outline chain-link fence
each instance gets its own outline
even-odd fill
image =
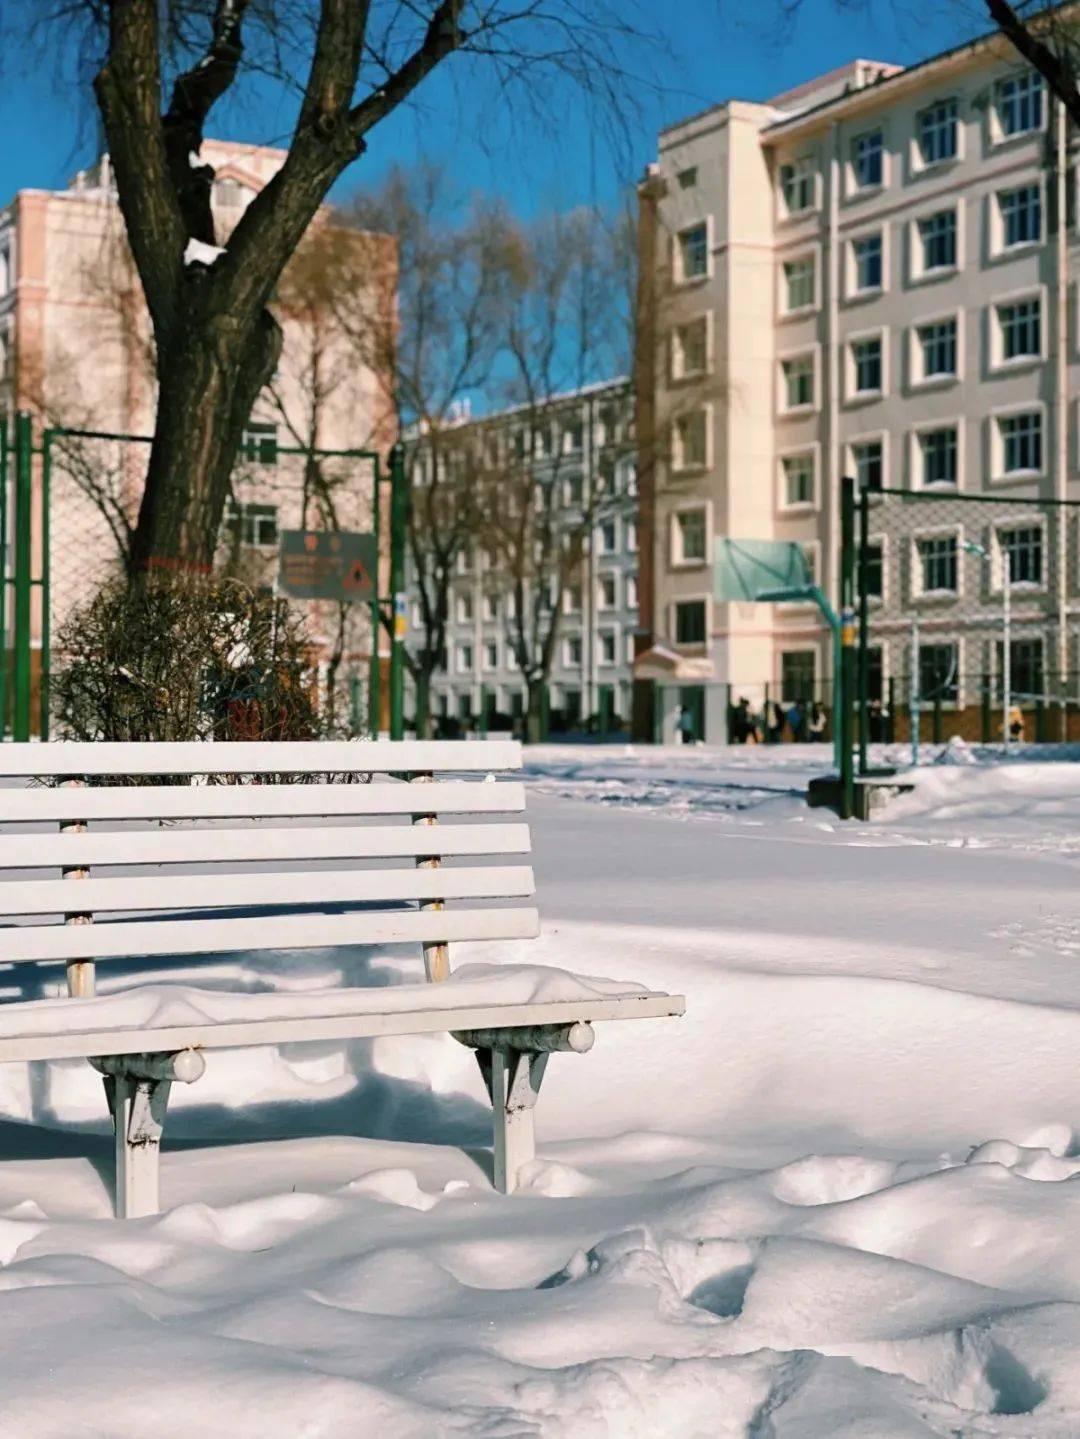
[[[151,448],[144,438],[54,428],[44,433],[40,459],[42,600],[34,628],[41,658],[42,714],[48,714],[48,685],[51,668],[64,660],[54,638],[70,632],[69,619],[112,577],[124,574]],[[379,531],[376,508],[377,462],[369,455],[278,446],[272,428],[252,425],[232,480],[216,560],[217,568],[258,589],[276,586],[279,536],[285,530]],[[372,727],[372,690],[378,691],[378,661],[372,657],[373,607],[369,603],[310,600],[292,602],[304,615],[330,725],[357,733]]]
[[[857,734],[860,741],[963,740],[986,743],[1004,740],[1059,741],[1080,739],[1080,592],[1078,564],[1080,504],[1055,500],[885,489],[863,492],[859,500],[856,590],[860,621],[858,668]]]

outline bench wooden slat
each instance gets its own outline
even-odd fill
[[[380,782],[368,784],[316,785],[228,785],[125,787],[0,788],[0,822],[143,819],[148,820],[233,818],[364,816],[410,815],[416,810],[417,792],[406,783]],[[524,787],[520,782],[450,781],[430,784],[423,796],[424,811],[440,814],[500,814],[522,812],[525,807]]]
[[[527,854],[531,847],[528,825],[516,823],[455,825],[443,823],[425,833],[405,824],[389,826],[338,825],[330,827],[271,828],[257,825],[240,828],[193,828],[0,835],[0,870],[15,869],[124,865],[131,866],[189,863],[224,863],[418,857],[437,851],[442,858]]]
[[[120,921],[74,926],[43,925],[6,928],[0,935],[0,963],[97,959],[138,956],[219,953],[248,950],[277,950],[467,940],[501,940],[534,937],[540,931],[536,908],[515,907],[432,911],[356,912],[345,914],[303,914],[175,920]],[[72,892],[87,881],[74,881]]]
[[[526,866],[504,865],[434,870],[396,868],[197,875],[158,877],[42,880],[0,884],[0,915],[59,915],[77,903],[79,913],[161,910],[184,911],[257,906],[272,908],[322,904],[399,902],[413,900],[522,898],[535,893],[532,869]],[[0,952],[12,930],[0,927]]]
[[[397,771],[478,772],[521,768],[521,747],[518,741],[426,741],[194,742],[158,743],[67,742],[0,746],[0,776],[17,777],[52,776],[265,773],[355,773]]]
[[[456,1032],[543,1024],[550,1025],[607,1020],[671,1017],[685,1013],[685,1002],[682,996],[647,994],[594,999],[518,1004],[481,1004],[435,1007],[380,1014],[335,1012],[316,1016],[262,1018],[243,1021],[220,1021],[129,1029],[103,1028],[47,1035],[4,1035],[0,1030],[0,1062],[83,1057],[177,1050],[190,1047],[214,1049],[315,1040],[362,1038],[425,1033]],[[11,1024],[18,1021],[17,1011],[11,1012]]]

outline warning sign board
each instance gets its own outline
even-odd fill
[[[319,599],[341,601],[369,601],[375,594],[377,555],[375,538],[373,534],[338,531],[282,531],[280,541],[278,586],[281,593],[300,599]]]

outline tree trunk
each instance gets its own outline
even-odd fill
[[[431,695],[430,688],[431,672],[421,655],[414,677],[415,699],[415,731],[417,739],[428,739],[432,737]]]
[[[527,701],[525,731],[525,739],[527,743],[539,743],[545,739],[544,726],[543,703],[546,685],[544,679],[526,680],[527,694]]]
[[[214,313],[209,295],[200,305],[197,284],[207,278],[196,273],[188,283],[194,305],[179,323],[167,351],[159,356],[160,390],[155,429],[145,485],[132,545],[132,568],[136,573],[158,568],[207,573],[212,566],[231,476],[245,427],[258,395],[272,375],[281,352],[281,329],[268,311],[263,311],[252,326],[240,326],[229,313]]]

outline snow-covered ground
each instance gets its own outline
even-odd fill
[[[537,1111],[541,1153],[524,1191],[508,1200],[491,1192],[483,1091],[471,1057],[446,1036],[211,1055],[204,1080],[176,1091],[163,1165],[165,1215],[119,1225],[107,1218],[107,1139],[98,1084],[80,1063],[0,1070],[0,1329],[4,1352],[0,1434],[110,1437],[173,1428],[190,1434],[581,1439],[913,1439],[917,1436],[1072,1436],[1080,1427],[1080,955],[1080,765],[1040,763],[1029,751],[1001,766],[956,746],[919,772],[916,789],[871,826],[844,825],[800,799],[807,778],[829,764],[826,749],[681,750],[533,749],[528,771],[544,936],[533,944],[461,948],[454,961],[539,962],[686,994],[685,1019],[602,1025],[592,1054],[553,1057]],[[274,990],[416,979],[416,958],[396,953],[245,956],[228,966],[192,964],[186,982]]]

